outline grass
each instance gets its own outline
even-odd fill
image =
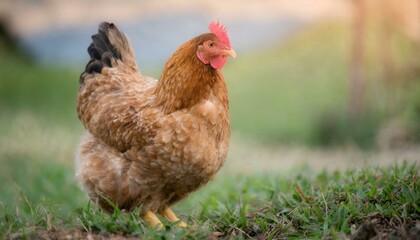
[[[5,208],[1,216],[0,232],[4,238],[32,238],[49,234],[68,234],[76,238],[82,238],[88,235],[139,237],[146,239],[185,239],[199,239],[206,238],[217,232],[227,239],[263,238],[270,239],[300,239],[305,238],[314,239],[336,239],[354,233],[359,226],[366,222],[376,222],[378,231],[392,232],[403,223],[414,222],[420,220],[420,182],[418,166],[404,164],[400,166],[354,171],[315,174],[309,170],[293,177],[256,175],[250,176],[222,176],[210,184],[210,186],[192,195],[180,208],[189,206],[187,210],[180,216],[192,226],[186,229],[180,229],[166,222],[166,231],[158,231],[147,227],[136,211],[132,213],[123,213],[117,209],[109,216],[92,204],[84,205],[66,215],[57,214],[62,207],[43,198],[38,203],[33,203],[26,197],[24,192],[19,191],[19,201],[14,208]],[[72,197],[74,191],[67,191],[68,198]],[[64,179],[56,178],[57,182]],[[219,190],[223,185],[223,191]]]

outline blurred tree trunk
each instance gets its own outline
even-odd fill
[[[392,52],[393,36],[393,31],[392,20],[395,18],[394,13],[394,7],[399,7],[392,4],[388,1],[384,1],[382,5],[382,23],[381,34],[380,51],[382,62],[382,78],[385,83],[386,91],[386,105],[388,114],[394,115],[397,109],[396,108],[396,90],[397,84],[395,76],[395,66]]]
[[[350,107],[350,113],[352,118],[356,119],[360,117],[363,108],[364,102],[365,83],[364,74],[364,63],[365,43],[366,13],[364,4],[364,0],[351,0],[354,8],[354,12],[352,49],[351,57],[350,76],[350,93],[349,97]]]
[[[33,61],[33,59],[29,52],[25,51],[19,46],[18,42],[19,42],[17,38],[12,34],[9,28],[5,19],[0,16],[0,53],[1,55],[3,51],[7,51],[13,54],[22,60],[28,63],[34,62]]]

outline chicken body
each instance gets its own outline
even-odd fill
[[[204,42],[217,40],[217,36],[212,33],[203,34],[183,44],[168,61],[159,81],[142,75],[137,67],[132,50],[125,36],[113,24],[101,23],[98,35],[92,36],[93,42],[88,51],[91,58],[80,78],[80,85],[77,104],[78,115],[87,130],[81,140],[76,162],[76,176],[83,188],[95,202],[108,211],[113,211],[107,200],[112,201],[119,208],[129,210],[141,206],[143,216],[147,219],[150,213],[160,212],[170,220],[168,207],[182,199],[208,182],[222,166],[227,154],[230,134],[227,88],[220,70],[204,63],[198,56],[197,50]]]

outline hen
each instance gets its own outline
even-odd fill
[[[80,85],[77,101],[77,110],[79,118],[87,130],[81,140],[76,162],[76,176],[82,187],[89,195],[92,200],[108,211],[112,211],[109,201],[113,202],[118,208],[129,211],[141,206],[141,215],[150,225],[159,227],[163,225],[155,213],[159,213],[171,222],[178,222],[179,226],[187,226],[168,208],[204,185],[215,175],[225,161],[228,149],[230,134],[229,110],[227,89],[221,70],[225,64],[228,56],[236,57],[226,31],[221,24],[214,22],[209,25],[210,33],[205,33],[186,42],[168,59],[159,81],[141,74],[134,57],[133,51],[126,37],[114,24],[104,22],[99,25],[98,34],[92,36],[92,42],[87,51],[91,58],[80,78]]]

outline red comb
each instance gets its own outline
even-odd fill
[[[216,35],[222,43],[226,44],[227,47],[231,48],[231,46],[229,38],[227,34],[227,32],[224,26],[217,21],[218,22],[214,21],[213,22],[209,24],[209,29],[212,33]]]

